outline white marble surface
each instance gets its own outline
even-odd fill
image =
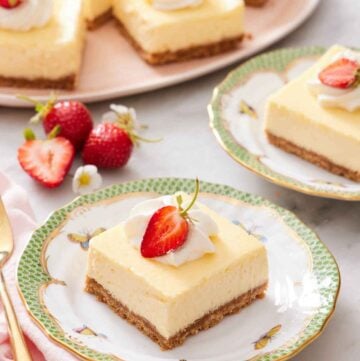
[[[300,361],[357,361],[360,356],[360,293],[359,289],[360,269],[360,203],[351,203],[315,198],[284,189],[271,184],[247,171],[230,159],[216,142],[208,126],[206,106],[210,99],[213,87],[223,79],[229,68],[211,75],[176,87],[120,100],[124,103],[133,106],[137,109],[140,120],[148,124],[151,128],[147,135],[155,137],[164,136],[164,141],[158,144],[146,144],[137,150],[127,168],[118,171],[105,173],[105,185],[139,178],[168,176],[197,177],[209,181],[227,184],[243,190],[261,195],[293,211],[309,225],[315,229],[337,258],[342,274],[342,288],[336,313],[323,335],[293,360]],[[70,177],[63,187],[57,190],[49,191],[38,186],[21,171],[16,160],[16,150],[22,141],[22,131],[32,112],[25,110],[0,108],[0,168],[29,191],[30,198],[39,222],[43,221],[52,210],[70,201],[73,197]],[[310,44],[329,45],[336,42],[359,47],[360,21],[360,0],[324,0],[314,15],[301,29],[273,48]],[[97,118],[107,109],[108,102],[90,106]]]

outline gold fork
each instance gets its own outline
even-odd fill
[[[14,360],[19,361],[32,361],[31,357],[25,342],[24,337],[18,322],[11,300],[9,296],[3,275],[2,269],[4,265],[9,259],[13,251],[13,237],[8,217],[0,196],[0,297],[5,311],[10,337],[13,352]]]

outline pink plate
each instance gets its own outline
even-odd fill
[[[76,99],[86,102],[94,102],[143,92],[164,87],[191,79],[211,72],[246,58],[261,50],[282,38],[295,29],[308,18],[319,4],[320,0],[270,0],[266,6],[258,9],[248,7],[246,15],[246,30],[253,36],[252,40],[247,40],[236,50],[210,58],[162,66],[151,66],[142,61],[136,52],[119,33],[114,23],[111,22],[96,31],[88,33],[87,43],[84,62],[78,87],[74,92],[59,92],[59,98]],[[0,105],[26,107],[30,105],[16,99],[15,94],[19,93],[43,100],[48,97],[49,91],[12,88],[0,88]]]

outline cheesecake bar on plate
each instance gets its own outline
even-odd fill
[[[161,0],[113,0],[113,12],[121,30],[139,52],[146,61],[152,64],[160,64],[210,56],[235,48],[242,39],[244,34],[244,15],[245,5],[243,0],[191,0],[185,1]]]
[[[120,316],[136,327],[164,349],[171,349],[182,344],[188,336],[196,334],[217,324],[227,315],[234,314],[257,299],[263,297],[268,283],[268,263],[265,247],[254,237],[249,235],[246,231],[200,203],[191,201],[190,197],[184,194],[176,194],[153,199],[140,203],[132,209],[127,220],[91,240],[88,260],[86,290],[105,303]]]
[[[0,4],[0,86],[13,86],[42,88],[71,89],[75,87],[78,74],[80,70],[84,39],[85,24],[82,12],[82,0],[24,0],[16,2],[17,6],[8,9]]]
[[[290,82],[268,99],[265,118],[265,128],[269,141],[276,146],[288,152],[292,153],[329,171],[356,181],[360,181],[360,77],[360,52],[335,45],[329,49],[317,63],[303,74]]]
[[[93,30],[97,28],[109,20],[112,16],[112,4],[113,0],[84,0],[84,13],[86,20],[88,29]]]

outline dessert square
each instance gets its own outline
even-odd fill
[[[146,61],[152,64],[160,64],[210,56],[235,48],[242,39],[244,31],[244,13],[245,5],[243,0],[208,0],[196,7],[186,8],[174,11],[159,11],[152,6],[150,1],[144,0],[114,0],[113,13],[119,24],[120,29],[135,47]]]
[[[360,137],[360,111],[358,107],[349,110],[348,107],[357,104],[356,99],[360,100],[356,84],[352,85],[347,89],[335,89],[329,86],[323,86],[318,79],[321,71],[325,69],[337,59],[347,56],[349,50],[336,44],[328,50],[315,65],[300,76],[286,85],[268,99],[265,117],[265,128],[269,141],[276,146],[286,151],[294,154],[329,171],[356,181],[360,181]],[[316,94],[317,91],[325,91],[326,95]],[[358,56],[355,52],[351,52],[350,57]]]
[[[155,209],[160,200],[169,199],[175,204],[176,195],[152,200],[135,207],[129,220],[105,232],[91,240],[88,259],[86,290],[113,309],[117,314],[132,324],[164,349],[171,349],[182,344],[188,336],[194,335],[217,324],[226,316],[237,312],[257,299],[263,297],[268,284],[268,265],[266,249],[258,239],[250,235],[241,227],[234,224],[204,205],[197,203],[197,209],[188,214],[199,222],[195,229],[191,227],[187,242],[180,248],[161,257],[153,259],[145,258],[128,238],[140,238],[147,223],[146,217],[141,219],[143,212],[149,214]]]
[[[112,0],[84,0],[84,14],[86,19],[87,25],[88,30],[95,30],[100,26],[108,21],[112,16]]]
[[[11,86],[62,89],[74,89],[80,68],[84,41],[84,35],[85,25],[82,13],[82,0],[54,0],[52,13],[49,20],[44,26],[33,28],[26,31],[0,28],[0,86]],[[20,6],[24,9],[0,10],[9,12],[9,20],[13,14],[17,17],[21,17],[23,11],[37,10],[28,8],[33,3],[26,3]],[[44,17],[44,9],[40,9],[40,14]],[[48,6],[40,2],[39,5],[43,7]],[[20,26],[24,25],[22,20]]]

